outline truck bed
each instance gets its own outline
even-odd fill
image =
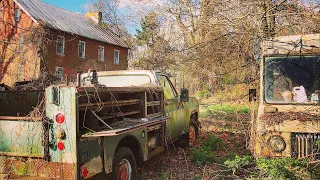
[[[148,124],[158,120],[164,115],[163,102],[163,93],[160,87],[153,85],[147,85],[149,86],[115,87],[82,87],[78,88],[78,99],[79,121],[83,126],[79,127],[80,134],[87,134],[88,131],[94,133],[102,131],[103,132],[114,133],[139,126]]]

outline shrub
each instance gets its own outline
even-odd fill
[[[260,170],[259,175],[260,178],[277,179],[315,179],[319,178],[319,175],[317,171],[310,166],[308,166],[308,162],[305,160],[289,158],[277,158],[269,159],[261,158],[263,159],[258,159],[256,160],[256,164],[259,170]]]
[[[234,175],[236,171],[243,167],[247,165],[252,164],[253,161],[252,160],[251,156],[245,156],[241,157],[237,155],[235,157],[224,162],[224,165],[228,166],[226,167],[232,170],[233,172]]]

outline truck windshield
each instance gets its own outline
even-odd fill
[[[131,74],[129,75],[117,75],[103,76],[99,76],[98,79],[99,83],[108,87],[120,87],[135,86],[139,86],[151,83],[151,80],[149,76],[147,75],[137,75]]]
[[[320,76],[320,56],[286,56],[282,57],[266,57],[264,60],[264,95],[266,103],[318,103],[320,98],[318,97],[320,88],[319,84]]]

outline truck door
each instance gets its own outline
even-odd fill
[[[166,124],[166,137],[168,141],[169,142],[178,138],[181,134],[184,128],[184,127],[181,123],[181,122],[185,122],[185,113],[183,113],[183,105],[180,103],[178,95],[173,86],[170,80],[164,75],[158,75],[158,79],[160,84],[162,87],[164,92],[165,102],[165,113],[169,118],[169,119]]]

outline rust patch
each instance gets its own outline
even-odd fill
[[[20,159],[14,158],[7,158],[9,159],[4,160],[4,165],[2,173],[7,174],[7,176],[11,179],[60,179],[64,180],[75,179],[76,177],[76,164],[69,163],[47,162],[41,159],[34,159],[28,158],[30,159],[18,158]]]

